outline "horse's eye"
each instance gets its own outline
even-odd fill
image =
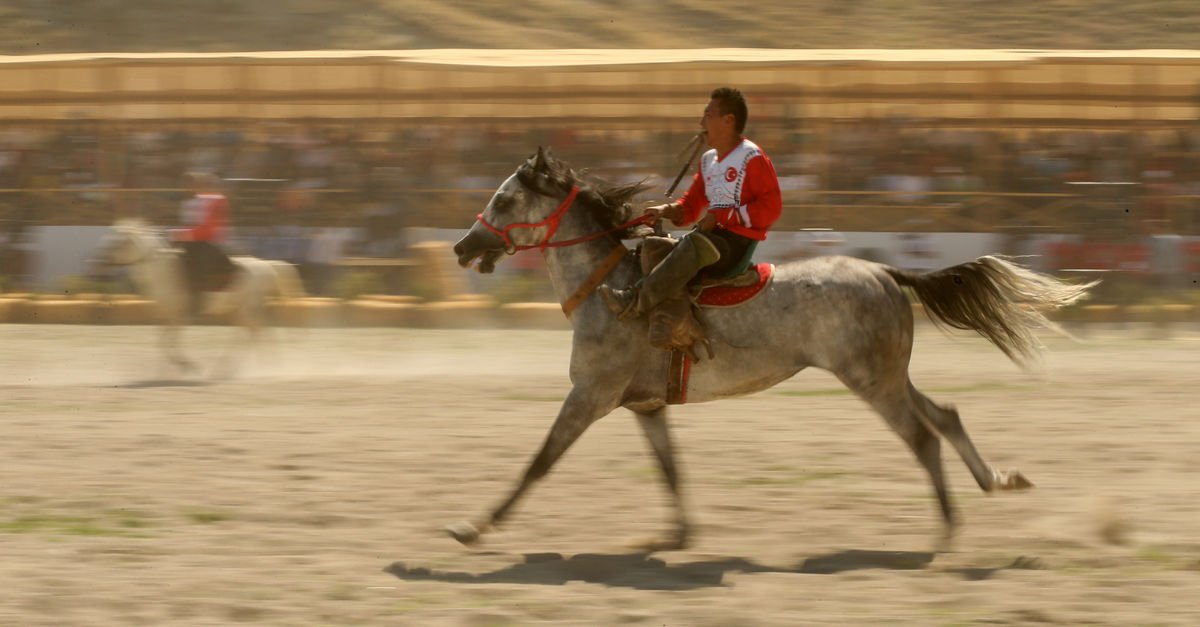
[[[493,210],[499,212],[506,212],[512,205],[512,198],[508,196],[498,196],[493,203]]]

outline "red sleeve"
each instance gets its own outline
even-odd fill
[[[741,195],[741,199],[751,220],[750,229],[766,232],[780,216],[782,211],[782,198],[777,175],[770,160],[764,154],[750,160],[746,166],[746,172]]]
[[[708,206],[709,202],[706,196],[705,188],[701,172],[697,171],[687,192],[681,197],[680,201],[683,211],[683,217],[681,221],[674,223],[678,226],[685,226],[694,222],[699,219],[701,212]]]

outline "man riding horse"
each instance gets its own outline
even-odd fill
[[[185,282],[189,297],[189,310],[192,316],[200,315],[204,292],[223,289],[230,281],[237,267],[229,258],[223,248],[228,236],[229,210],[229,201],[220,190],[220,179],[214,174],[203,172],[187,174],[195,196],[184,203],[182,218],[186,228],[174,232],[174,240],[182,247]]]
[[[744,268],[758,241],[765,240],[768,230],[781,214],[782,204],[778,179],[771,160],[761,148],[742,135],[748,116],[748,108],[742,93],[735,88],[723,87],[713,90],[700,122],[707,143],[711,149],[704,153],[689,189],[678,201],[646,208],[645,214],[657,219],[668,218],[680,227],[699,221],[694,229],[684,236],[639,284],[622,290],[604,284],[598,289],[610,309],[623,320],[646,314],[662,303],[677,297],[701,269],[709,278],[724,278]],[[708,212],[701,218],[701,213],[707,206]]]

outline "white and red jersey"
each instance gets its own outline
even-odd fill
[[[175,232],[175,239],[179,241],[204,241],[218,243],[224,243],[228,234],[229,201],[223,194],[198,194],[183,205],[183,223],[188,227]]]
[[[755,240],[764,240],[768,229],[781,216],[782,200],[777,174],[768,156],[754,142],[743,138],[741,142],[725,155],[718,155],[716,149],[710,149],[701,156],[699,169],[688,190],[681,199],[683,218],[679,225],[683,226],[697,221],[705,207],[716,216],[717,224],[730,231]]]

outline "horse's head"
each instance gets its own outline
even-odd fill
[[[460,266],[467,267],[478,258],[477,270],[484,273],[492,272],[498,259],[506,252],[511,253],[521,248],[534,247],[544,242],[552,233],[558,221],[549,219],[570,191],[570,177],[548,152],[539,147],[538,152],[525,162],[501,184],[465,236],[454,245]]]
[[[111,266],[125,266],[134,264],[148,257],[159,244],[158,239],[148,227],[139,221],[133,220],[121,220],[114,224],[111,232],[103,238],[97,252],[95,260],[97,264]]]

